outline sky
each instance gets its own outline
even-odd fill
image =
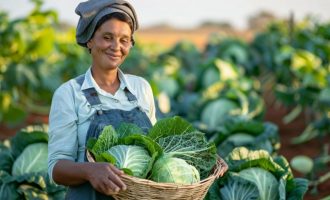
[[[285,18],[289,16],[292,11],[296,20],[301,20],[309,14],[323,22],[330,22],[330,0],[205,0],[201,1],[191,0],[128,0],[135,8],[139,19],[140,27],[143,28],[159,24],[168,24],[178,28],[192,28],[199,25],[204,21],[227,22],[237,28],[242,29],[247,28],[247,20],[252,16],[261,11],[267,11],[272,13],[278,17]],[[83,0],[44,0],[44,9],[54,9],[58,11],[60,20],[76,26],[78,18],[74,11],[76,7]],[[0,0],[0,10],[4,10],[8,12],[10,17],[15,18],[25,16],[31,10],[32,6],[29,0]]]

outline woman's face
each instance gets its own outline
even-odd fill
[[[110,69],[114,69],[118,67],[124,60],[127,56],[129,52],[132,45],[131,40],[131,35],[132,35],[130,27],[128,23],[119,20],[114,18],[113,18],[103,23],[95,32],[91,40],[87,44],[88,48],[90,49],[93,61],[93,67],[98,67],[105,70]]]

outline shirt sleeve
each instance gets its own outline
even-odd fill
[[[150,120],[153,125],[157,122],[156,115],[156,111],[154,98],[152,89],[149,83],[146,80],[146,92],[147,90],[146,94],[148,95],[146,95],[148,99],[149,107],[149,111],[148,116]]]
[[[49,130],[48,153],[48,173],[51,180],[53,180],[52,176],[54,167],[57,161],[63,159],[75,161],[77,157],[78,148],[77,125],[77,115],[75,110],[74,97],[74,93],[72,87],[68,82],[56,90],[53,96],[49,117]]]

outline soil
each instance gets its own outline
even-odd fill
[[[20,129],[25,127],[28,125],[35,125],[44,124],[48,124],[48,115],[44,115],[36,114],[31,113],[23,122],[17,125],[13,125],[11,126],[1,123],[0,124],[0,140],[2,141],[6,139],[15,135]]]

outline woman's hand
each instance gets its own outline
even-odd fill
[[[82,184],[88,180],[91,184],[97,191],[107,195],[117,194],[120,190],[126,190],[126,186],[119,177],[124,174],[124,173],[115,167],[111,164],[98,162],[99,163],[85,162],[78,163],[68,160],[59,160],[54,167],[53,174],[53,178],[56,183],[68,186],[72,186]]]
[[[126,186],[122,180],[121,181],[120,176],[124,174],[123,172],[111,164],[107,163],[89,163],[88,171],[88,175],[87,177],[89,181],[94,188],[97,191],[107,195],[111,195],[116,194],[122,190],[126,190]]]

